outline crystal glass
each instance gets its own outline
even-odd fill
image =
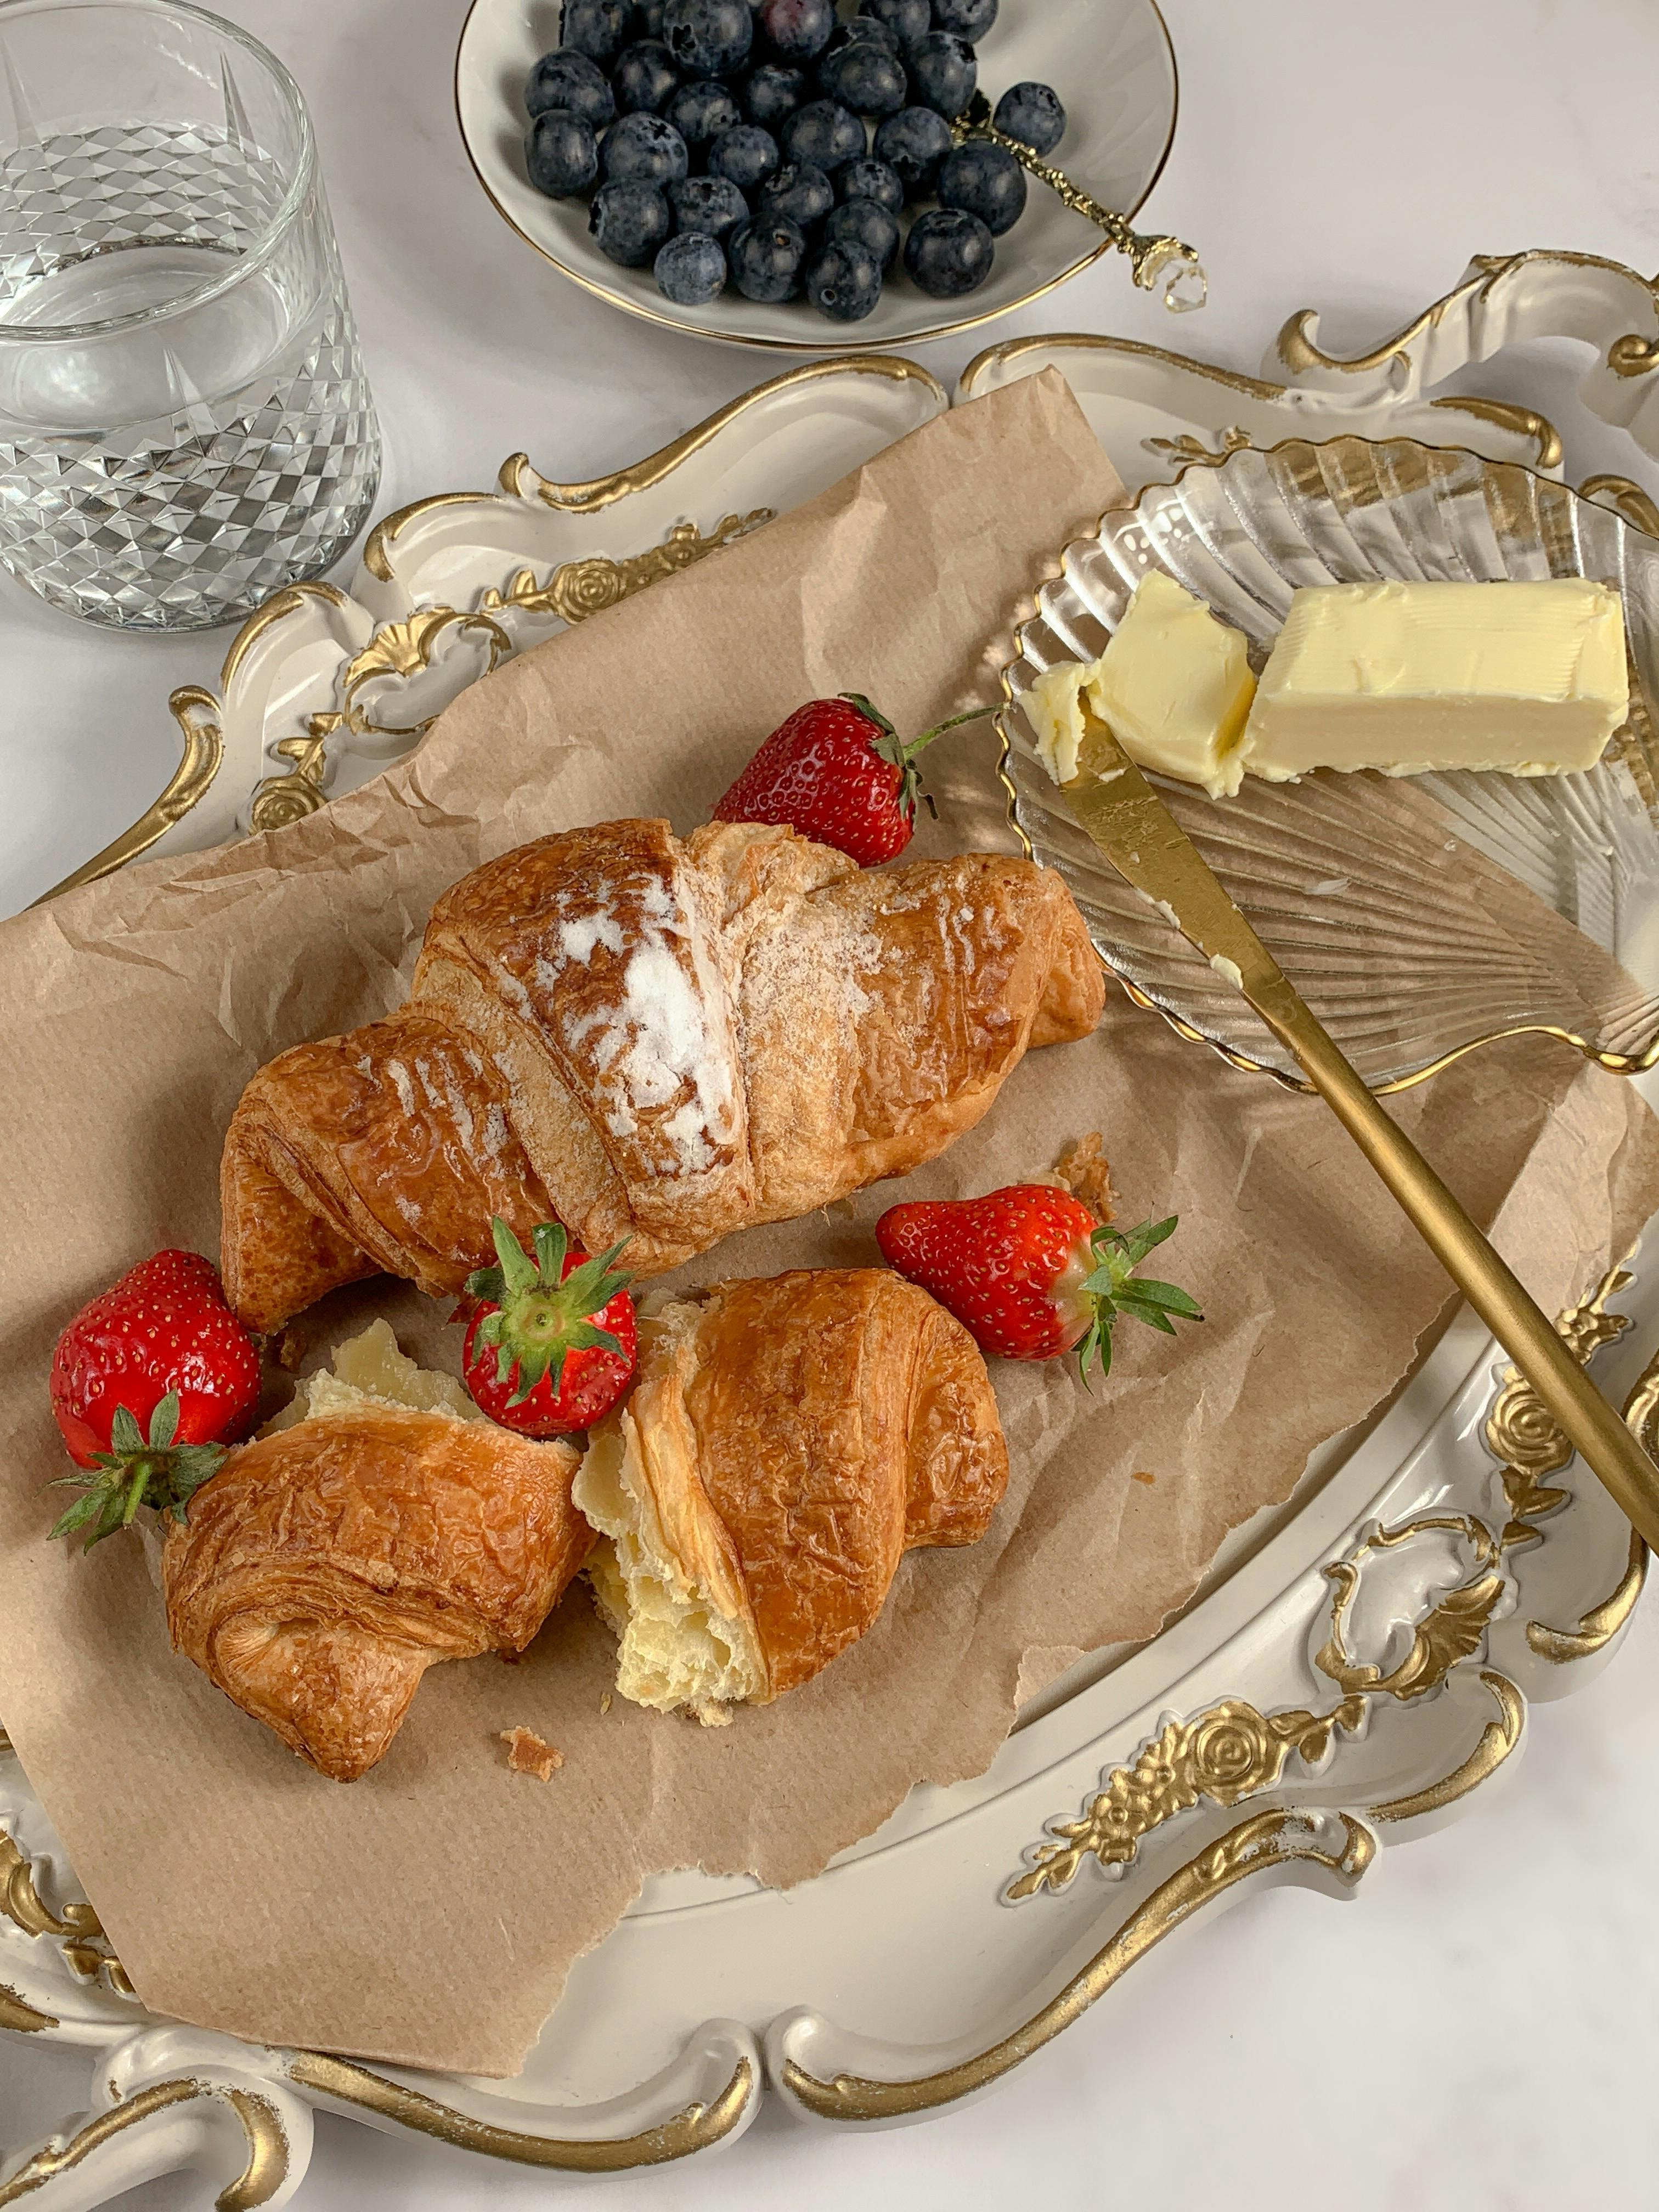
[[[380,440],[304,101],[283,64],[234,25],[174,0],[7,0],[0,8],[0,562],[58,608],[107,626],[161,630],[209,626],[243,617],[276,587],[328,568],[364,524],[379,482]]]
[[[1236,452],[1219,465],[1197,464],[1103,518],[1097,535],[1073,543],[1018,635],[1003,680],[1011,702],[1003,770],[1015,825],[1037,857],[1066,874],[1102,956],[1139,998],[1236,1061],[1304,1088],[1298,1070],[1231,986],[1101,857],[1036,757],[1019,702],[1038,673],[1060,660],[1097,658],[1148,568],[1160,568],[1244,634],[1259,672],[1298,586],[1379,579],[1477,580],[1584,575],[1614,586],[1622,596],[1632,678],[1631,717],[1595,769],[1554,778],[1460,772],[1401,778],[1323,770],[1285,785],[1247,776],[1237,797],[1213,802],[1193,787],[1155,779],[1172,811],[1350,1060],[1375,1089],[1409,1085],[1474,1046],[1519,1030],[1547,1031],[1620,1073],[1639,1073],[1659,1060],[1659,757],[1651,717],[1659,693],[1659,542],[1559,483],[1464,452],[1351,437]],[[1594,944],[1624,963],[1622,981],[1589,952]]]

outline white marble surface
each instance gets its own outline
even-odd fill
[[[1261,1896],[1173,1948],[989,2101],[913,2131],[848,2141],[763,2120],[727,2157],[608,2185],[605,2203],[630,2212],[906,2206],[907,2211],[1107,2197],[1152,2211],[1328,2195],[1348,2212],[1552,2207],[1651,2197],[1644,2124],[1659,2031],[1659,1901],[1650,1874],[1659,1809],[1659,1612],[1650,1603],[1611,1671],[1571,1702],[1537,1711],[1525,1764],[1463,1825],[1382,1858],[1350,1910],[1295,1891]],[[1164,0],[1182,71],[1181,130],[1150,214],[1200,245],[1212,277],[1210,309],[1176,323],[1130,289],[1115,261],[998,328],[1109,330],[1252,370],[1286,313],[1317,304],[1329,346],[1370,342],[1449,286],[1472,252],[1567,246],[1659,266],[1659,167],[1652,151],[1659,15],[1644,0]],[[768,372],[763,357],[677,339],[589,301],[517,245],[477,191],[456,140],[448,90],[459,0],[218,0],[291,62],[309,95],[390,453],[381,510],[434,489],[489,485],[504,453],[524,447],[549,474],[585,477],[643,453]],[[70,623],[0,580],[0,911],[34,896],[142,811],[175,757],[167,691],[216,672],[222,637],[126,641]],[[559,2183],[323,2119],[299,2212],[453,2212],[568,2197]],[[9,2040],[0,2051],[0,2144],[28,2138],[84,2094],[79,2060]],[[1572,379],[1565,360],[1476,380],[1553,410]],[[151,2212],[208,2202],[198,2185],[179,2180],[122,2200]],[[948,382],[983,338],[923,349]],[[1596,441],[1568,464],[1632,469],[1627,447]]]

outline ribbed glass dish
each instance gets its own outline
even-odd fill
[[[1524,1030],[1551,1032],[1620,1073],[1638,1073],[1659,1060],[1659,998],[1626,973],[1614,983],[1592,943],[1639,974],[1659,975],[1659,838],[1651,811],[1659,783],[1651,707],[1659,696],[1659,542],[1558,483],[1463,452],[1350,437],[1236,452],[1217,466],[1194,465],[1103,520],[1097,536],[1073,543],[1016,638],[1003,722],[1012,821],[1037,858],[1065,874],[1103,957],[1136,996],[1237,1062],[1305,1088],[1292,1063],[1241,999],[1155,908],[1126,884],[1079,827],[1036,757],[1019,701],[1038,673],[1063,659],[1092,660],[1103,648],[1142,574],[1161,568],[1247,635],[1259,670],[1297,586],[1370,580],[1598,578],[1621,591],[1632,665],[1632,715],[1595,770],[1553,779],[1452,772],[1412,778],[1322,771],[1289,785],[1248,778],[1237,798],[1212,802],[1191,787],[1156,780],[1177,818],[1356,1067],[1375,1089],[1401,1089],[1478,1044]]]

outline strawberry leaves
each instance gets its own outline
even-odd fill
[[[561,1388],[567,1358],[574,1350],[596,1349],[629,1358],[629,1352],[614,1333],[592,1322],[633,1279],[613,1267],[627,1241],[618,1243],[601,1255],[583,1258],[568,1274],[563,1272],[570,1249],[567,1230],[558,1222],[539,1224],[532,1231],[533,1257],[526,1251],[507,1223],[495,1217],[491,1229],[499,1265],[476,1271],[466,1281],[466,1296],[486,1308],[476,1322],[471,1348],[495,1350],[495,1382],[504,1387],[518,1375],[509,1407],[520,1407],[545,1376],[556,1397]]]
[[[1133,1271],[1177,1227],[1178,1217],[1173,1215],[1158,1223],[1144,1223],[1126,1232],[1106,1225],[1096,1231],[1090,1240],[1091,1256],[1099,1263],[1079,1286],[1094,1308],[1089,1328],[1078,1346],[1080,1373],[1087,1384],[1092,1359],[1103,1377],[1110,1373],[1113,1326],[1119,1315],[1127,1315],[1167,1334],[1175,1335],[1174,1318],[1202,1321],[1202,1311],[1189,1293],[1171,1284],[1136,1275]]]
[[[881,734],[870,741],[872,752],[900,770],[900,781],[894,803],[906,823],[913,822],[917,798],[925,799],[932,812],[933,804],[922,787],[915,757],[937,737],[963,724],[984,718],[998,710],[986,706],[954,715],[908,742],[902,738],[895,726],[865,695],[845,693],[838,695],[878,727]]]
[[[226,1455],[224,1448],[216,1444],[175,1444],[180,1402],[177,1390],[167,1393],[155,1407],[147,1437],[131,1409],[118,1406],[111,1422],[111,1451],[93,1455],[94,1474],[60,1476],[51,1486],[80,1487],[83,1494],[67,1508],[50,1532],[52,1539],[86,1532],[84,1550],[131,1522],[144,1504],[183,1523],[191,1496],[217,1470]]]

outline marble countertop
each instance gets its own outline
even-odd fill
[[[1659,1897],[1650,1875],[1659,1808],[1659,1610],[1650,1597],[1612,1668],[1566,1704],[1534,1710],[1528,1750],[1465,1823],[1382,1856],[1351,1910],[1291,1890],[1253,1897],[1215,1926],[1182,1938],[988,2100],[916,2130],[848,2140],[794,2129],[769,2111],[726,2157],[606,2186],[617,2212],[906,2208],[906,2212],[1109,2197],[1152,2212],[1215,2204],[1265,2207],[1318,2189],[1349,2212],[1555,2206],[1640,2198],[1653,2184],[1641,2125],[1659,2033]],[[1133,289],[1115,257],[991,331],[1110,331],[1251,371],[1289,312],[1316,305],[1332,349],[1372,343],[1452,283],[1472,253],[1559,246],[1659,267],[1659,162],[1652,150],[1659,19],[1647,0],[1163,0],[1182,71],[1179,135],[1147,216],[1197,244],[1211,272],[1211,307],[1177,323]],[[448,86],[464,0],[215,0],[289,60],[308,95],[389,453],[380,512],[433,490],[489,485],[505,453],[520,447],[550,476],[586,477],[643,453],[769,373],[765,356],[690,341],[623,317],[569,286],[515,242],[477,189],[457,139]],[[216,674],[222,635],[128,639],[73,623],[0,577],[0,655],[9,707],[0,737],[0,912],[34,897],[143,811],[177,757],[169,689]],[[567,2184],[323,2118],[296,2212],[500,2212],[574,2194]],[[9,2040],[0,2052],[0,2145],[26,2141],[85,2094],[82,2060]],[[1577,371],[1566,350],[1480,382],[1551,410]],[[207,2203],[199,2182],[179,2178],[119,2200],[145,2212]],[[988,335],[917,349],[947,383]],[[1638,473],[1626,444],[1568,461]]]

